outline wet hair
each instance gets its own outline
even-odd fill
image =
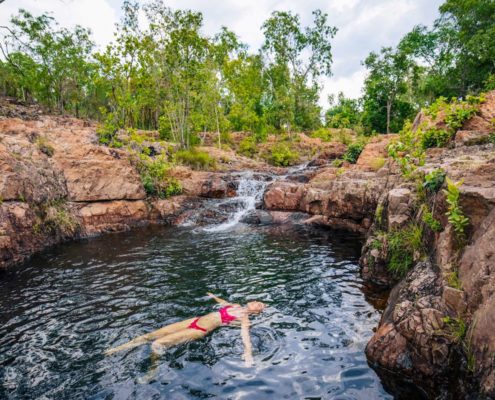
[[[248,311],[255,312],[262,312],[266,306],[265,304],[259,301],[252,301],[247,303],[247,307]]]

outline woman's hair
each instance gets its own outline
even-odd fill
[[[263,303],[259,301],[252,301],[247,303],[247,310],[250,312],[259,313],[263,311],[265,308],[267,306]]]

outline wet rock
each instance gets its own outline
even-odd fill
[[[265,211],[261,210],[253,210],[247,214],[242,218],[240,222],[253,225],[268,225],[273,223],[273,219],[271,214]]]
[[[130,201],[118,200],[120,201],[102,202],[94,202],[85,204],[73,203],[77,216],[81,219],[85,234],[89,236],[104,232],[120,231],[130,229],[130,227],[139,225],[143,223],[147,220],[149,215],[147,205],[144,201]]]
[[[393,289],[390,295],[387,307],[384,312],[378,329],[366,347],[366,353],[369,360],[379,366],[405,375],[415,380],[419,380],[423,377],[431,377],[448,372],[450,351],[454,339],[445,329],[444,317],[450,314],[441,297],[441,277],[438,270],[433,267],[428,261],[417,264],[400,284]]]

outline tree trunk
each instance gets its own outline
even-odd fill
[[[390,132],[390,123],[391,115],[392,103],[389,99],[387,102],[386,110],[387,108],[387,118],[386,133],[389,134]]]

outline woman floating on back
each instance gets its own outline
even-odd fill
[[[264,303],[256,301],[248,302],[244,308],[238,304],[232,304],[208,292],[209,296],[223,306],[219,311],[210,313],[200,317],[193,318],[175,323],[164,327],[150,333],[137,337],[129,342],[114,348],[108,350],[104,353],[109,355],[119,351],[130,349],[152,341],[152,350],[154,355],[160,355],[167,348],[190,341],[200,339],[204,337],[216,329],[223,325],[241,325],[241,336],[244,346],[244,358],[246,366],[253,365],[252,348],[249,333],[249,315],[261,313],[265,307]]]

